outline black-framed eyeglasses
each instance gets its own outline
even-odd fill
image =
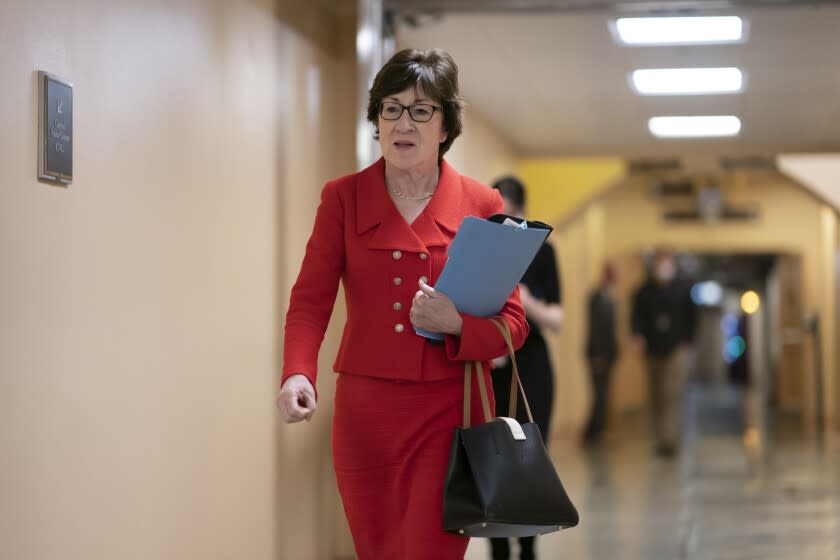
[[[381,102],[379,114],[385,120],[399,120],[406,108],[412,121],[419,122],[427,122],[431,120],[436,110],[441,110],[441,107],[428,104],[417,104],[406,106],[399,103],[389,101]]]

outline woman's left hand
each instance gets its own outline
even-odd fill
[[[415,294],[409,314],[412,325],[428,331],[454,335],[458,336],[462,333],[463,320],[449,297],[439,292],[421,280],[419,284],[420,290]]]

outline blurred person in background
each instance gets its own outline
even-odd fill
[[[635,345],[646,358],[649,382],[649,393],[656,454],[666,458],[672,458],[678,450],[682,428],[682,413],[681,406],[689,359],[689,347],[693,340],[696,328],[696,309],[691,299],[689,286],[678,278],[678,266],[674,253],[668,249],[661,249],[656,252],[651,272],[647,281],[638,289],[633,299],[631,326]]]
[[[500,195],[485,185],[461,175],[442,158],[462,130],[462,109],[456,64],[445,51],[402,50],[393,56],[379,71],[370,90],[367,115],[384,156],[367,169],[326,183],[286,317],[282,379],[277,404],[286,423],[311,419],[317,408],[316,377],[319,350],[333,310],[339,281],[343,284],[348,315],[334,368],[337,373],[332,430],[333,462],[340,494],[359,560],[463,560],[469,538],[441,530],[443,486],[455,428],[463,424],[464,361],[484,361],[486,383],[490,383],[490,360],[508,351],[504,339],[491,320],[459,313],[449,297],[432,289],[446,262],[447,249],[465,216],[487,217],[504,210]],[[510,326],[514,347],[520,347],[529,329],[516,289],[498,314]],[[435,344],[414,332],[413,326],[446,335],[442,344]],[[472,422],[483,423],[477,390],[472,409]],[[296,504],[288,504],[288,515],[295,513]]]
[[[554,249],[548,243],[544,243],[521,280],[519,287],[522,304],[530,327],[529,334],[521,348],[514,353],[523,384],[535,422],[538,426],[544,442],[548,444],[550,423],[554,394],[553,371],[543,331],[555,332],[560,329],[563,316],[560,281]],[[498,180],[491,185],[500,192],[504,205],[504,213],[519,218],[525,218],[526,192],[524,185],[517,178],[508,176]],[[493,382],[497,416],[508,416],[512,373],[512,364],[506,355],[494,361]],[[491,539],[492,560],[507,560],[511,558],[510,543],[508,538]],[[534,560],[535,537],[518,538],[520,549],[519,560]],[[529,421],[521,401],[517,407],[517,420],[521,422]]]
[[[616,271],[614,265],[608,262],[603,267],[601,282],[590,294],[587,307],[588,327],[586,343],[586,356],[589,367],[593,399],[588,422],[583,437],[584,444],[591,444],[599,441],[606,426],[609,397],[609,388],[612,369],[618,354],[618,348],[616,332],[616,307],[614,291],[616,280]]]

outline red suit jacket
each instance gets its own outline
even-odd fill
[[[499,193],[474,180],[460,175],[442,159],[440,165],[440,178],[435,194],[421,215],[409,226],[387,194],[384,178],[384,159],[363,170],[329,182],[325,185],[300,272],[292,291],[285,325],[283,381],[292,374],[303,374],[316,386],[317,356],[334,305],[339,279],[343,281],[347,311],[347,320],[334,368],[336,372],[412,381],[439,380],[463,375],[463,360],[488,360],[508,352],[498,329],[487,319],[463,314],[463,329],[460,337],[447,335],[444,344],[433,344],[415,333],[408,316],[412,301],[422,277],[433,287],[446,262],[447,249],[464,217],[471,215],[485,217],[503,211]],[[520,347],[529,331],[517,289],[500,312],[510,327],[515,348]]]

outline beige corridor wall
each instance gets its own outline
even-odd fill
[[[356,171],[355,129],[356,111],[355,4],[332,5],[329,12],[295,2],[284,2],[280,8],[281,20],[295,24],[290,33],[281,33],[278,47],[281,57],[279,66],[284,72],[279,80],[284,96],[277,100],[284,114],[279,165],[284,196],[279,215],[281,268],[284,272],[280,281],[280,321],[284,322],[290,290],[297,276],[311,230],[324,181]],[[319,358],[318,410],[312,422],[280,426],[279,433],[278,538],[278,560],[349,558],[353,550],[335,483],[331,460],[331,423],[335,382],[332,366],[346,315],[341,288]]]
[[[515,174],[517,167],[517,163],[515,151],[508,141],[495,130],[479,113],[467,106],[464,111],[462,135],[458,137],[445,157],[447,161],[460,173],[488,184],[505,175]]]
[[[0,3],[0,86],[2,90],[0,150],[0,509],[0,559],[75,560],[305,559],[330,557],[322,538],[324,524],[335,523],[335,498],[328,456],[328,397],[318,419],[296,430],[278,426],[274,405],[285,300],[323,179],[353,170],[354,77],[352,23],[313,4],[267,0],[158,2],[85,0],[70,3],[39,0]],[[75,181],[68,189],[36,182],[36,69],[60,74],[74,83]],[[326,363],[334,352],[334,334],[325,343]],[[329,374],[322,390],[329,396]]]
[[[810,189],[833,206],[836,211],[840,213],[840,154],[785,154],[777,157],[779,168],[806,188]],[[826,269],[827,283],[825,287],[830,291],[829,298],[834,297],[835,323],[825,325],[823,338],[828,348],[835,347],[833,354],[834,370],[826,372],[834,381],[834,402],[840,405],[840,345],[836,344],[840,336],[840,283],[840,231],[835,231],[835,240],[832,247],[830,243],[825,247],[827,253],[833,253],[834,257],[827,257],[834,262],[834,266],[828,265]],[[832,219],[830,211],[823,219],[825,234],[830,239],[832,227],[837,230],[836,213]],[[840,414],[834,413],[834,427],[840,434]],[[833,283],[834,289],[830,289]]]

